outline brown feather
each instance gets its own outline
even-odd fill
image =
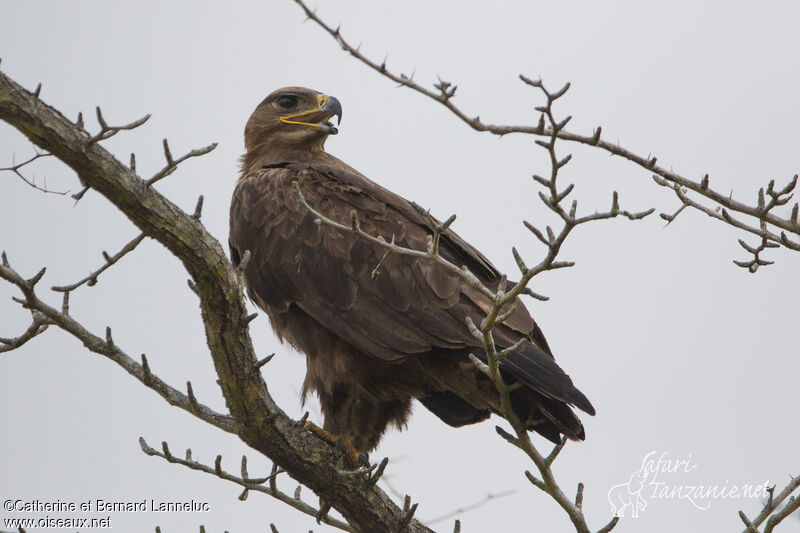
[[[469,362],[468,353],[480,356],[483,349],[465,327],[466,316],[478,322],[490,307],[489,298],[434,262],[393,254],[384,258],[385,249],[353,235],[317,222],[298,200],[294,187],[296,181],[310,206],[332,219],[349,225],[351,211],[356,210],[362,230],[413,249],[424,249],[437,221],[416,209],[414,205],[370,180],[323,150],[326,133],[281,121],[280,96],[293,95],[298,109],[312,109],[321,99],[318,92],[290,87],[269,95],[257,108],[245,129],[247,152],[243,158],[243,171],[233,195],[230,216],[230,248],[235,263],[249,249],[251,258],[244,270],[249,295],[268,314],[276,334],[306,355],[308,369],[303,391],[319,394],[327,430],[348,436],[362,452],[375,447],[388,424],[404,426],[414,397],[452,426],[480,421],[498,410],[498,396],[490,381]],[[530,428],[553,440],[561,433],[575,439],[583,439],[583,427],[568,406],[573,405],[593,414],[595,409],[555,362],[542,333],[519,299],[510,318],[493,332],[500,350],[526,337],[522,350],[502,360],[501,369],[507,381],[521,384],[512,397],[516,411],[532,420]],[[497,288],[500,276],[489,260],[449,229],[440,239],[440,255],[458,265],[465,265],[487,286]],[[371,274],[379,263],[377,278]]]

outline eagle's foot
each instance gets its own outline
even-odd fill
[[[347,466],[354,468],[365,467],[369,467],[369,461],[368,454],[358,451],[353,444],[351,438],[346,435],[332,433],[324,429],[309,421],[305,421],[303,428],[315,434],[319,438],[343,451]]]

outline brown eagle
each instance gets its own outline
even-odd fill
[[[351,463],[361,462],[377,444],[389,423],[402,428],[410,415],[412,399],[416,399],[448,425],[459,426],[480,422],[499,410],[499,396],[489,379],[469,360],[469,353],[485,358],[482,347],[465,326],[469,316],[477,325],[490,307],[490,299],[457,276],[429,260],[394,254],[350,232],[320,224],[301,202],[294,184],[298,184],[309,206],[329,218],[349,225],[352,210],[357,212],[362,230],[408,248],[423,250],[436,222],[416,205],[378,185],[324,150],[325,139],[338,131],[329,120],[342,115],[338,99],[305,88],[291,87],[274,91],[259,104],[246,124],[242,173],[234,191],[230,213],[230,248],[233,263],[238,265],[248,250],[250,257],[243,270],[250,298],[267,313],[276,335],[307,356],[307,370],[302,395],[314,391],[319,397],[324,418],[324,429],[311,426],[323,438],[342,447]],[[557,365],[542,332],[519,299],[510,318],[493,332],[499,350],[525,338],[522,348],[501,360],[502,377],[512,388],[513,409],[534,431],[557,443],[562,434],[575,441],[584,439],[584,428],[569,406],[594,414],[594,407]],[[440,255],[455,264],[466,267],[488,287],[496,290],[501,276],[488,259],[449,229],[440,237]]]

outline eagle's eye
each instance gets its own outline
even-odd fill
[[[294,95],[282,95],[277,98],[276,103],[282,108],[287,110],[293,108],[297,103],[297,97]]]

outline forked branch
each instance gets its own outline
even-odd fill
[[[700,180],[692,180],[657,164],[657,157],[650,155],[646,157],[638,155],[616,143],[607,142],[601,138],[602,128],[597,127],[591,135],[577,134],[564,129],[569,117],[559,124],[546,124],[543,108],[536,108],[540,113],[537,125],[502,125],[483,122],[479,117],[467,113],[453,103],[456,92],[456,84],[440,79],[429,88],[415,81],[414,76],[395,72],[388,68],[385,60],[381,62],[374,61],[362,54],[359,46],[354,46],[342,36],[339,27],[335,28],[324,21],[302,0],[293,0],[301,7],[308,19],[313,21],[333,38],[344,51],[380,75],[429,98],[442,105],[471,128],[480,132],[487,132],[500,136],[517,133],[556,138],[591,146],[623,158],[656,175],[671,187],[676,186],[688,193],[711,202],[710,210],[725,209],[720,215],[711,217],[794,251],[800,250],[800,224],[798,220],[798,203],[795,204],[788,215],[776,213],[775,208],[785,205],[790,201],[797,184],[796,176],[783,188],[776,188],[773,179],[766,189],[760,189],[758,202],[754,205],[736,200],[730,195],[718,192],[710,187],[708,174]],[[709,213],[708,209],[699,209],[699,201],[684,202],[676,214],[661,216],[670,221],[686,206]],[[737,261],[736,264],[755,272],[759,265],[768,264],[756,258],[755,263]],[[562,89],[551,94],[545,92],[546,99],[562,97],[570,87],[567,83]],[[520,76],[523,83],[538,90],[542,89],[541,82]],[[740,221],[734,223],[729,215],[738,214],[755,219],[755,223]],[[764,201],[765,192],[769,199]]]

